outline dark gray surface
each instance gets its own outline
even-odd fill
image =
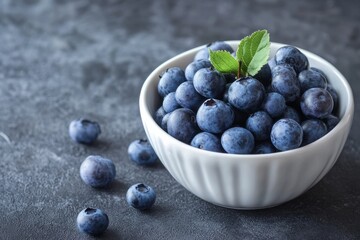
[[[138,97],[142,83],[150,72],[162,62],[187,49],[216,40],[239,39],[255,30],[265,28],[270,31],[272,41],[288,43],[310,50],[331,62],[346,76],[353,90],[356,103],[360,100],[360,1],[296,1],[274,0],[240,1],[171,1],[76,1],[24,0],[20,1],[0,0],[0,130],[12,140],[10,145],[0,136],[0,239],[88,239],[86,235],[79,233],[75,226],[76,215],[86,206],[99,207],[108,213],[111,224],[102,239],[351,239],[360,239],[360,147],[359,104],[355,105],[354,125],[344,149],[337,163],[325,178],[304,195],[288,203],[271,209],[254,211],[239,211],[221,208],[202,201],[187,191],[175,181],[161,164],[150,168],[139,167],[131,163],[127,156],[127,146],[133,140],[145,136],[139,115]],[[114,160],[117,168],[116,182],[108,189],[96,190],[84,185],[79,176],[79,167],[83,159],[90,154],[99,154]],[[83,116],[99,121],[103,132],[96,146],[87,147],[70,142],[67,130],[70,120]],[[127,188],[137,182],[144,182],[156,188],[158,197],[155,207],[150,212],[139,212],[127,206],[124,198]]]

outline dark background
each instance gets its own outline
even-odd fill
[[[188,49],[216,40],[240,39],[258,29],[268,29],[272,41],[291,44],[316,53],[335,65],[348,80],[353,90],[355,103],[360,100],[360,1],[313,1],[260,0],[252,1],[147,1],[143,0],[115,1],[100,1],[0,0],[0,130],[10,138],[10,144],[0,137],[0,239],[83,239],[92,238],[78,232],[75,225],[76,216],[84,207],[99,207],[109,214],[110,222],[109,228],[102,238],[109,239],[360,239],[360,149],[359,104],[355,105],[354,123],[346,145],[336,164],[326,177],[313,188],[295,200],[271,209],[252,211],[239,211],[218,207],[199,199],[187,191],[175,181],[161,164],[150,168],[136,166],[127,157],[127,147],[132,140],[145,137],[139,114],[138,97],[143,82],[153,69],[164,61]],[[116,182],[108,189],[96,190],[85,185],[79,177],[79,165],[90,154],[102,155],[113,160],[117,168]],[[71,142],[67,132],[69,121],[81,117],[86,117],[100,122],[103,132],[97,144],[87,147]],[[158,199],[152,210],[141,212],[129,207],[124,199],[127,188],[137,182],[147,183],[156,189]]]

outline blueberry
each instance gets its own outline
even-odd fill
[[[140,139],[140,140],[136,140],[130,143],[130,144],[128,148],[128,155],[131,160],[140,165],[154,165],[157,161],[158,158],[153,148],[147,139]]]
[[[304,93],[301,98],[300,106],[303,113],[306,117],[313,118],[324,118],[331,114],[333,107],[334,103],[332,98],[330,94],[327,90],[320,88],[311,88],[304,92]]]
[[[319,139],[324,136],[327,132],[327,127],[323,121],[316,119],[309,119],[302,122],[301,126],[303,130],[303,140],[302,145],[304,146],[313,142]]]
[[[277,65],[275,59],[275,57],[271,57],[273,58],[269,59],[268,64],[270,68],[271,69]]]
[[[167,131],[167,122],[169,117],[171,113],[172,112],[168,113],[163,117],[160,125],[163,130],[166,131]]]
[[[337,108],[339,100],[339,98],[337,92],[333,87],[333,86],[328,84],[326,88],[326,89],[330,94],[331,95],[334,102],[334,107],[333,111]]]
[[[298,78],[300,83],[301,91],[302,93],[311,88],[317,87],[320,88],[325,88],[326,86],[326,80],[321,73],[318,72],[311,69],[307,70],[305,70],[299,73]]]
[[[185,76],[187,80],[192,81],[196,72],[201,69],[204,68],[208,68],[212,67],[212,65],[210,61],[206,59],[202,59],[200,60],[191,62],[185,69]]]
[[[225,90],[226,81],[223,75],[217,71],[210,68],[203,68],[199,70],[198,70],[194,76],[193,83],[196,90],[199,93],[203,96],[207,98],[221,98]]]
[[[231,126],[234,121],[234,114],[232,109],[229,105],[224,102],[220,100],[214,99],[208,99],[201,105],[197,112],[196,117],[197,123],[201,130],[208,132],[218,134],[216,133],[221,133]]]
[[[172,92],[170,93],[164,97],[162,106],[163,106],[164,111],[168,113],[173,111],[178,108],[180,108],[180,106],[177,101],[175,97],[175,92]]]
[[[225,89],[222,100],[227,103],[229,102],[228,95],[228,90],[231,84],[232,83],[228,83],[225,85]]]
[[[294,120],[298,123],[300,124],[301,122],[301,117],[298,111],[296,111],[293,107],[287,106],[285,110],[283,116],[282,114],[282,118],[289,118]]]
[[[69,134],[72,140],[79,143],[84,144],[90,144],[94,142],[100,134],[101,132],[100,125],[96,122],[84,119],[80,119],[78,120],[74,120],[70,123],[69,128]]]
[[[264,86],[265,87],[269,86],[271,83],[272,75],[271,70],[269,64],[265,64],[259,71],[256,75],[253,76],[253,77],[261,82]]]
[[[190,110],[196,111],[205,100],[205,98],[198,93],[195,89],[192,81],[188,81],[183,83],[177,88],[175,93],[175,97],[177,101],[182,107],[192,109]]]
[[[232,83],[228,91],[228,96],[230,104],[236,108],[242,111],[249,112],[249,113],[257,111],[260,107],[262,103],[265,96],[265,89],[263,85],[259,81],[254,78],[250,77],[239,79]]]
[[[330,115],[323,119],[323,120],[325,123],[327,127],[328,132],[329,132],[338,124],[340,120],[337,116],[330,114]]]
[[[196,117],[194,113],[194,112],[189,109],[184,108],[181,108],[174,110],[170,115],[167,121],[167,131],[170,135],[179,140],[185,143],[189,144],[193,138],[198,132],[198,127],[196,121]]]
[[[293,68],[288,65],[276,65],[272,70],[272,89],[277,92],[284,96],[285,100],[288,102],[292,102],[298,99],[300,95],[300,84]]]
[[[315,71],[321,74],[326,81],[327,83],[328,80],[326,74],[321,70],[317,68],[313,67],[309,68],[313,71]]]
[[[247,154],[251,153],[254,147],[254,142],[255,144],[254,138],[251,132],[248,130],[244,128],[240,127],[234,127],[227,130],[222,134],[221,138],[221,142],[222,146],[227,153],[240,154]]]
[[[183,70],[178,67],[173,67],[166,70],[161,77],[158,84],[158,92],[162,98],[163,97],[164,97],[171,92],[174,92],[181,83],[186,81],[185,74]]]
[[[129,205],[137,209],[142,210],[150,209],[155,202],[156,198],[156,194],[152,187],[146,185],[142,183],[138,183],[133,185],[128,189],[128,190],[126,194],[126,200]]]
[[[272,118],[277,118],[283,115],[287,106],[286,107],[286,102],[284,97],[280,94],[276,92],[271,92],[267,94],[262,104],[262,109],[268,113]]]
[[[80,175],[83,181],[87,184],[93,187],[104,187],[109,185],[114,179],[116,175],[116,171],[114,163],[109,159],[104,158],[100,156],[88,156],[82,163],[80,167]]]
[[[255,138],[256,141],[263,141],[269,139],[271,130],[273,124],[273,120],[272,119],[268,113],[264,111],[258,111],[250,115],[246,122],[246,129],[247,129],[252,133]]]
[[[222,152],[224,151],[221,145],[220,139],[215,135],[207,132],[202,132],[200,133],[199,133],[193,138],[191,142],[191,146],[201,149],[216,152]]]
[[[300,147],[303,137],[303,132],[302,128],[299,123],[298,123],[292,119],[286,118],[285,119],[281,119],[276,122],[273,126],[271,132],[271,141],[272,143],[278,150],[283,151],[294,149]]]
[[[288,64],[292,66],[296,72],[297,74],[304,70],[308,69],[309,63],[307,58],[301,51],[296,48],[292,46],[285,46],[278,49],[275,55],[275,60],[277,65],[284,64]]]
[[[207,59],[208,61],[209,57],[209,48],[214,51],[221,50],[223,50],[233,53],[234,51],[230,45],[222,41],[217,41],[215,42],[209,43],[206,47],[202,49],[195,55],[194,60]]]
[[[154,115],[155,122],[160,126],[161,126],[161,124],[163,117],[167,114],[163,107],[161,105],[161,107],[157,109]]]
[[[77,219],[77,225],[79,230],[90,235],[97,236],[103,233],[108,227],[109,223],[109,219],[106,213],[99,209],[89,208],[85,208],[87,209],[84,209],[78,214]]]
[[[256,145],[253,151],[254,154],[265,154],[272,153],[276,152],[276,150],[274,146],[273,146],[271,142],[267,141],[263,142],[262,142]]]

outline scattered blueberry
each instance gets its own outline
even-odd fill
[[[285,46],[278,49],[275,55],[275,60],[277,65],[284,64],[288,64],[292,66],[296,72],[297,73],[299,73],[304,70],[308,69],[309,63],[307,58],[301,51],[296,48],[292,46]]]
[[[303,132],[302,128],[299,123],[298,123],[292,119],[279,119],[273,126],[271,132],[271,141],[272,143],[278,150],[283,151],[294,149],[300,147],[303,137]]]
[[[301,126],[303,130],[303,140],[302,145],[304,146],[313,142],[319,139],[324,136],[327,132],[327,127],[323,121],[316,119],[309,119],[302,122]]]
[[[331,114],[334,104],[333,100],[330,94],[327,90],[320,88],[311,88],[304,92],[304,93],[301,98],[300,106],[302,111],[304,115],[310,118],[324,118]]]
[[[96,122],[85,119],[80,119],[78,120],[74,120],[70,123],[69,128],[69,134],[72,140],[79,143],[84,144],[90,144],[94,142],[100,134],[101,132],[100,125]]]
[[[189,144],[195,135],[199,132],[198,127],[196,121],[196,117],[194,113],[194,112],[189,109],[184,108],[181,108],[174,110],[170,115],[167,121],[167,130],[170,135],[179,140],[185,143]]]
[[[299,73],[298,77],[300,84],[302,93],[311,88],[316,88],[314,87],[321,88],[325,88],[326,86],[326,80],[321,73],[318,72],[311,69],[307,70],[303,70],[303,71]]]
[[[138,183],[136,184],[131,186],[128,190],[126,196],[126,200],[129,205],[137,209],[142,210],[150,209],[155,202],[156,198],[156,194],[153,188],[142,183]]]
[[[202,59],[200,60],[191,62],[185,69],[185,76],[187,80],[192,81],[196,72],[201,69],[204,68],[208,68],[212,67],[212,65],[210,61],[206,59]]]
[[[180,106],[175,97],[175,92],[172,92],[170,93],[164,97],[163,102],[163,107],[164,111],[168,113],[173,111],[178,108],[180,108]]]
[[[256,141],[263,141],[269,139],[271,130],[272,129],[273,121],[269,114],[267,112],[263,111],[258,111],[250,115],[246,122],[246,129],[248,129],[253,135],[254,136]]]
[[[193,138],[191,142],[191,146],[201,149],[216,152],[224,152],[224,151],[221,145],[220,139],[215,135],[208,132],[200,132]]]
[[[253,151],[254,154],[265,154],[272,153],[276,152],[276,148],[273,146],[271,142],[267,141],[263,142],[262,142],[256,145]]]
[[[130,159],[136,163],[140,165],[148,165],[146,166],[152,165],[156,163],[158,158],[153,148],[147,139],[141,139],[140,140],[136,140],[130,143],[130,144],[128,148],[128,154]]]
[[[201,68],[203,69],[198,70],[194,76],[193,81],[194,87],[198,93],[207,98],[221,98],[225,90],[226,81],[223,75],[217,71],[210,68]]]
[[[99,209],[89,208],[85,208],[87,209],[84,209],[78,214],[77,219],[77,225],[79,230],[85,233],[93,236],[97,236],[103,233],[108,227],[109,223],[109,219],[106,213]]]
[[[183,70],[181,68],[177,67],[174,67],[167,69],[160,78],[158,85],[158,93],[159,93],[161,97],[165,97],[168,93],[174,92],[181,83],[186,81],[185,74]]]
[[[201,130],[216,134],[221,133],[231,126],[234,121],[234,114],[231,106],[220,100],[214,99],[208,99],[201,105],[197,112],[196,117],[197,123]]]
[[[262,104],[262,109],[268,113],[272,118],[277,118],[283,115],[286,109],[286,102],[284,97],[280,94],[276,92],[271,92],[267,94]]]
[[[109,185],[114,179],[116,175],[116,171],[114,163],[109,159],[104,158],[100,156],[93,156],[91,155],[86,158],[82,163],[80,167],[80,175],[83,181],[87,184],[93,187],[104,187]]]
[[[196,111],[205,100],[205,98],[198,93],[195,89],[192,81],[188,81],[183,83],[177,88],[175,93],[175,97],[177,101],[182,107],[192,109],[190,110]]]
[[[221,138],[221,142],[222,146],[227,153],[238,154],[247,154],[251,153],[254,147],[255,142],[252,133],[248,130],[244,128],[240,127],[234,127],[227,130],[222,134]]]

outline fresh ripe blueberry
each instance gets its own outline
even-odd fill
[[[220,140],[216,135],[206,132],[202,132],[200,133],[199,133],[193,138],[191,142],[191,146],[201,149],[216,152],[224,152],[223,148],[222,148]]]
[[[283,116],[282,114],[282,118],[289,118],[294,120],[298,123],[300,124],[301,122],[301,117],[298,111],[296,111],[293,107],[287,106],[285,110]]]
[[[222,146],[227,153],[240,154],[247,154],[251,153],[254,147],[255,142],[252,133],[248,130],[244,128],[240,127],[232,127],[234,128],[230,128],[223,133],[221,137],[221,142]]]
[[[101,132],[100,125],[96,122],[84,119],[80,119],[78,120],[74,120],[70,123],[69,128],[69,134],[72,140],[79,143],[84,144],[89,144],[93,143]]]
[[[93,236],[97,236],[101,234],[107,229],[109,224],[109,220],[107,214],[102,211],[103,210],[91,208],[87,208],[85,209],[84,209],[78,214],[77,219],[77,225],[79,230],[85,233]]]
[[[246,122],[246,129],[247,129],[252,133],[255,138],[256,141],[263,141],[269,139],[271,130],[273,124],[273,120],[272,119],[268,113],[264,111],[258,111],[250,115]]]
[[[259,81],[251,77],[247,77],[237,80],[230,85],[228,92],[228,96],[230,104],[238,109],[242,111],[249,112],[249,113],[257,111],[260,107],[262,103],[265,96],[265,89],[263,85]]]
[[[116,175],[116,171],[114,163],[109,159],[104,158],[100,156],[93,156],[91,155],[86,158],[82,163],[80,167],[80,175],[82,179],[84,182],[92,187],[104,187],[109,185],[114,179]]]
[[[168,113],[162,118],[161,125],[160,125],[163,130],[167,132],[167,122],[169,117],[171,113],[172,112]]]
[[[311,69],[307,70],[303,70],[303,71],[299,73],[298,78],[300,83],[301,91],[302,93],[311,88],[315,88],[316,87],[321,88],[325,88],[326,86],[326,80],[321,73],[318,72]]]
[[[201,105],[197,112],[196,117],[197,123],[201,130],[212,133],[216,134],[221,133],[231,126],[234,121],[234,114],[231,106],[220,100],[214,99],[208,99]]]
[[[317,68],[313,67],[310,68],[310,69],[319,73],[323,76],[327,83],[328,80],[326,74],[321,70]]]
[[[170,115],[167,121],[167,131],[170,135],[179,140],[185,143],[189,144],[195,135],[199,132],[198,127],[196,121],[196,117],[194,113],[194,112],[189,109],[184,108],[181,108],[174,110]]]
[[[160,126],[161,126],[161,124],[163,117],[167,114],[161,105],[160,109],[159,107],[155,113],[154,118],[156,123]]]
[[[276,150],[274,146],[273,146],[271,142],[267,141],[263,142],[262,142],[256,145],[253,151],[254,154],[265,154],[272,153],[276,152]]]
[[[276,92],[271,92],[267,94],[262,104],[262,109],[268,113],[272,118],[277,118],[283,115],[285,111],[286,107],[286,102],[284,97],[280,94]]]
[[[130,159],[139,165],[154,165],[157,161],[158,158],[153,148],[150,143],[149,144],[148,140],[143,139],[139,139],[141,140],[136,140],[130,143],[129,147],[128,148],[128,155]]]
[[[203,68],[199,70],[198,70],[194,76],[193,81],[194,86],[197,92],[201,94],[203,96],[207,98],[221,98],[225,90],[226,81],[223,75],[217,71],[210,68]]]
[[[254,74],[254,78],[258,80],[263,84],[265,88],[271,84],[272,75],[271,70],[269,64],[265,64],[259,71],[255,76]]]
[[[201,69],[204,68],[208,68],[212,67],[212,65],[210,61],[206,59],[202,59],[200,60],[191,62],[185,69],[185,76],[187,80],[192,81],[196,72]]]
[[[319,139],[324,136],[327,132],[327,128],[324,122],[320,120],[316,119],[309,119],[302,122],[301,126],[303,130],[303,137],[302,146],[304,146],[313,142]]]
[[[285,100],[288,102],[292,102],[298,99],[300,95],[300,84],[295,72],[291,66],[289,65],[276,65],[272,70],[272,89],[277,92],[284,96]]]
[[[180,108],[180,106],[176,100],[175,96],[175,92],[172,92],[170,93],[164,97],[162,106],[163,106],[164,111],[168,113],[173,111],[178,108]]]
[[[334,103],[330,93],[326,90],[321,88],[311,88],[304,92],[304,93],[301,98],[300,105],[302,111],[305,116],[311,118],[324,118],[331,114],[333,107]]]
[[[271,132],[271,141],[272,143],[278,150],[283,151],[294,149],[300,147],[303,137],[303,132],[302,128],[299,123],[291,119],[286,118],[288,119],[281,119],[276,122],[273,126]]]
[[[327,127],[328,132],[329,132],[338,124],[340,120],[337,116],[330,114],[330,115],[323,119],[323,120],[325,123]]]
[[[333,86],[328,84],[326,88],[326,89],[330,94],[331,95],[334,102],[334,109],[332,110],[336,110],[336,109],[338,105],[339,100],[337,92],[333,87],[331,87]]]
[[[271,70],[273,68],[278,64],[276,64],[275,57],[272,57],[268,62],[268,64]]]
[[[192,81],[188,81],[183,83],[177,88],[175,93],[175,97],[177,101],[182,107],[192,109],[190,110],[196,111],[200,106],[206,99],[197,92],[194,87]]]
[[[209,57],[209,48],[213,51],[223,50],[233,53],[234,51],[230,45],[222,41],[218,41],[210,43],[206,46],[206,47],[202,49],[195,55],[194,60],[207,59],[208,61]]]
[[[158,93],[159,93],[161,97],[165,97],[168,94],[175,91],[180,84],[186,81],[185,74],[183,70],[181,68],[177,67],[173,67],[167,69],[160,78],[158,85]]]
[[[142,210],[150,209],[155,202],[156,198],[156,194],[152,187],[146,185],[142,183],[138,183],[136,184],[131,186],[128,190],[126,196],[126,200],[129,205],[137,209]]]
[[[292,46],[285,46],[278,49],[275,55],[275,60],[277,65],[284,64],[288,64],[292,66],[296,72],[297,74],[304,70],[308,69],[309,63],[307,58],[301,51],[296,48]]]

